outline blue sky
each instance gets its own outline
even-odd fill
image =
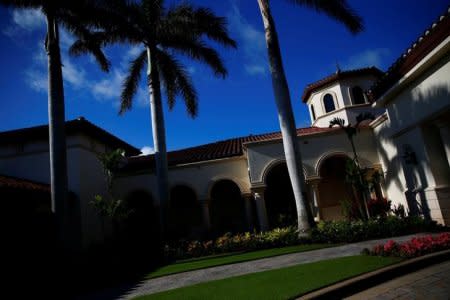
[[[349,1],[351,5],[365,20],[365,31],[353,37],[343,26],[324,16],[285,1],[272,1],[272,8],[281,44],[285,68],[290,88],[297,127],[309,126],[309,117],[300,97],[306,84],[313,82],[335,71],[337,61],[343,70],[374,65],[384,70],[444,11],[449,3],[445,0],[406,0]],[[180,100],[172,111],[165,110],[168,149],[173,150],[229,138],[279,130],[268,68],[262,24],[256,0],[191,0],[194,4],[210,7],[217,14],[228,18],[230,34],[239,44],[238,50],[222,49],[217,46],[228,68],[229,76],[225,79],[215,78],[209,70],[202,65],[186,61],[199,95],[199,116],[195,119],[189,118]],[[0,131],[33,126],[47,123],[47,90],[46,56],[43,48],[43,40],[45,35],[44,20],[38,11],[20,11],[0,7]],[[67,49],[74,38],[62,31],[61,40],[63,55],[67,120],[81,116],[137,147],[151,149],[152,141],[147,91],[143,81],[136,98],[134,108],[122,116],[117,115],[121,82],[125,75],[128,62],[140,49],[120,46],[105,49],[114,64],[109,74],[102,73],[89,57],[73,58],[68,56]]]

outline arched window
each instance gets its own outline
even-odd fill
[[[352,88],[352,92],[353,102],[354,105],[359,104],[363,104],[365,103],[365,99],[363,91],[360,86],[356,86]]]
[[[333,96],[330,94],[326,94],[323,98],[324,108],[325,106],[325,112],[327,113],[335,110],[335,105]]]
[[[311,112],[313,120],[316,120],[316,116],[314,107],[315,106],[311,105]]]

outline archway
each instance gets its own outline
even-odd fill
[[[202,226],[202,217],[201,208],[196,196],[194,190],[187,186],[183,185],[176,185],[171,190],[170,197],[168,223],[169,232],[171,237],[176,239],[190,237],[196,234],[194,231]]]
[[[154,205],[152,196],[147,192],[143,190],[132,191],[125,199],[126,205],[129,212],[128,216],[124,222],[123,235],[126,240],[130,250],[140,250],[144,251],[150,248],[154,248],[159,241],[160,231],[159,212]]]
[[[269,225],[272,228],[285,226],[295,224],[297,216],[295,198],[294,196],[286,163],[280,163],[269,170],[265,180],[266,185],[265,196],[265,201]]]
[[[319,185],[319,207],[321,214],[322,220],[336,220],[343,219],[344,215],[342,211],[342,201],[353,201],[353,196],[351,186],[345,181],[346,175],[345,169],[346,163],[349,159],[348,157],[340,155],[330,157],[323,161],[319,168],[319,174],[321,178]]]
[[[214,234],[222,234],[226,232],[232,232],[232,233],[244,231],[246,227],[245,216],[245,207],[241,192],[237,184],[230,180],[220,180],[214,184],[211,190],[210,199],[210,210],[212,230]]]

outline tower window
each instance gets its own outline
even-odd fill
[[[314,106],[312,105],[309,107],[311,108],[311,112],[313,120],[316,120],[316,116]]]
[[[362,104],[366,103],[363,91],[360,86],[356,86],[352,88],[352,92],[353,102],[354,105],[358,104]]]
[[[323,98],[324,108],[325,106],[325,112],[327,113],[335,110],[335,108],[334,97],[330,94],[326,94]]]

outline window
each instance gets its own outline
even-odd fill
[[[316,120],[316,116],[314,107],[315,106],[311,105],[311,112],[313,120]]]
[[[324,108],[325,106],[325,112],[327,113],[335,110],[334,98],[333,97],[331,94],[326,94],[323,98]]]
[[[353,101],[352,101],[354,105],[360,104],[364,104],[365,103],[365,99],[363,91],[359,86],[356,86],[352,88],[352,93]]]

